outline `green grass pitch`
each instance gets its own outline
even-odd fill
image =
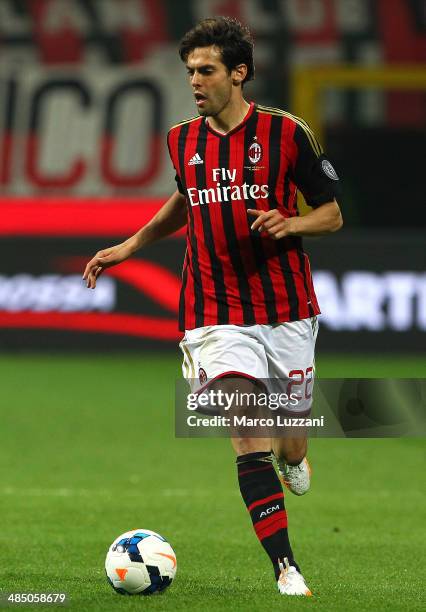
[[[67,592],[70,609],[78,611],[147,610],[227,610],[231,611],[304,610],[338,611],[425,610],[422,554],[425,548],[424,462],[426,445],[422,439],[356,440],[312,439],[309,454],[314,469],[313,488],[306,497],[286,496],[293,547],[314,598],[285,598],[278,596],[269,561],[257,541],[237,487],[234,459],[228,439],[187,440],[174,438],[173,401],[173,380],[180,376],[178,354],[170,356],[152,355],[130,356],[1,356],[0,545],[0,591],[5,592]],[[138,527],[153,529],[169,539],[178,557],[178,574],[173,586],[162,595],[145,598],[116,595],[104,579],[103,563],[108,546],[119,533]],[[319,356],[317,367],[321,376],[425,376],[426,364],[415,357],[375,358]]]

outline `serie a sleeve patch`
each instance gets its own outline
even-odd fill
[[[303,194],[308,205],[315,207],[330,201],[339,196],[340,192],[338,185],[339,183],[339,177],[331,162],[326,156],[317,142],[312,132],[307,130],[303,125],[297,125],[294,135],[294,139],[296,146],[296,157],[294,161],[294,179],[297,186]]]

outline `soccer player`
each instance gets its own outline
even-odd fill
[[[302,247],[302,237],[325,235],[342,227],[342,217],[336,200],[338,177],[307,123],[287,112],[247,102],[243,94],[244,83],[254,78],[253,41],[249,31],[233,18],[219,17],[203,20],[185,35],[178,50],[186,68],[199,115],[171,127],[168,136],[169,153],[176,173],[177,189],[150,222],[124,242],[98,252],[88,263],[83,276],[89,288],[95,288],[97,279],[104,270],[125,260],[138,250],[187,226],[187,247],[183,268],[179,323],[182,332],[183,373],[193,387],[198,379],[200,387],[208,381],[225,388],[230,376],[243,389],[260,379],[293,379],[299,384],[312,379],[319,309],[313,286],[308,258]],[[298,496],[308,491],[310,476],[306,455],[306,437],[287,437],[280,439],[233,437],[232,442],[236,452],[239,486],[258,538],[271,560],[280,593],[287,595],[311,595],[290,546],[282,485],[273,465],[275,457],[282,482]],[[313,210],[299,217],[297,206],[298,188]]]

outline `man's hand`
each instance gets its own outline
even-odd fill
[[[148,223],[132,236],[122,243],[112,247],[99,251],[88,263],[84,271],[83,280],[86,280],[87,287],[94,289],[96,285],[97,278],[101,275],[104,269],[118,264],[132,256],[136,251],[160,239],[170,235],[186,225],[186,200],[184,196],[176,190],[163,206]]]
[[[296,218],[286,218],[276,209],[265,211],[254,209],[248,209],[247,212],[252,216],[257,217],[251,226],[252,230],[258,229],[261,232],[266,232],[272,239],[277,240],[289,235],[292,233],[292,226]]]
[[[323,204],[312,210],[304,216],[297,216],[286,218],[276,209],[265,211],[254,209],[248,209],[247,213],[257,218],[251,225],[251,229],[257,229],[261,232],[266,232],[272,239],[277,240],[287,236],[322,236],[339,230],[342,226],[343,222],[339,206],[335,200]]]
[[[90,260],[86,266],[83,276],[83,280],[86,280],[87,288],[95,289],[96,285],[96,281],[105,269],[118,264],[130,257],[133,253],[132,249],[128,244],[124,243],[100,251]]]

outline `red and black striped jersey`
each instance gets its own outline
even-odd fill
[[[240,325],[271,324],[306,318],[320,313],[313,286],[308,256],[304,253],[301,237],[287,237],[276,241],[249,228],[255,219],[247,214],[248,207],[266,210],[277,208],[285,218],[297,215],[297,189],[301,190],[308,204],[314,207],[333,200],[336,195],[337,175],[307,124],[302,120],[284,111],[252,104],[244,120],[226,135],[216,132],[202,116],[182,121],[168,132],[168,144],[179,190],[186,196],[188,213],[187,246],[183,269],[179,317],[180,330],[219,324],[236,324]]]

